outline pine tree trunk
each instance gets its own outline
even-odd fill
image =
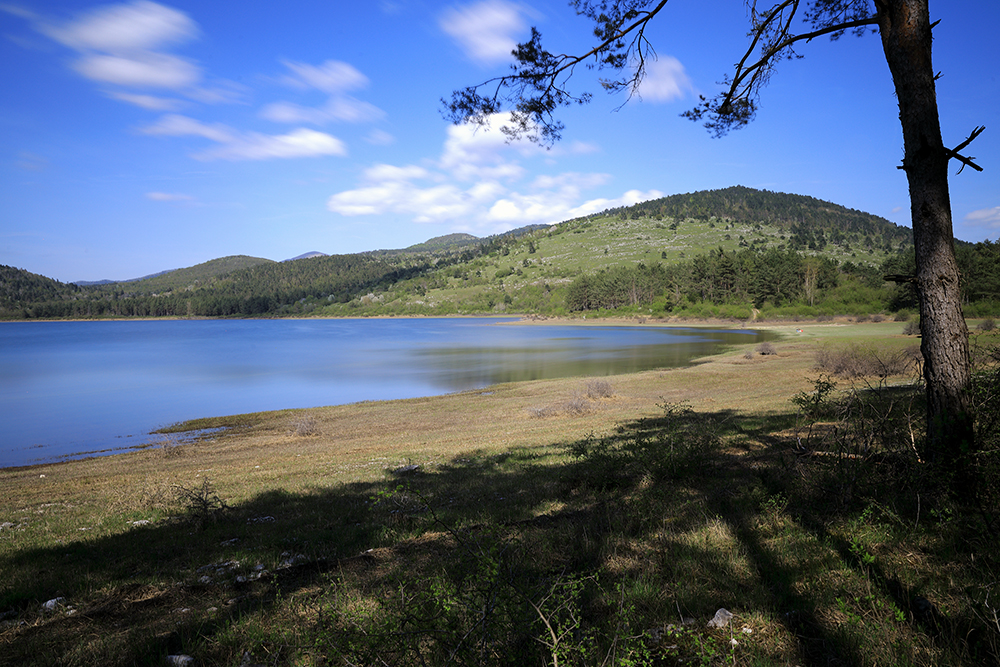
[[[973,425],[969,401],[970,367],[968,332],[962,312],[958,269],[954,248],[947,170],[950,157],[942,142],[935,88],[935,75],[931,60],[931,28],[927,0],[876,0],[879,16],[879,28],[887,61],[891,71],[899,104],[904,143],[904,167],[908,180],[916,259],[916,277],[920,308],[922,343],[927,403],[928,455],[932,459],[958,470],[966,467],[973,444]]]

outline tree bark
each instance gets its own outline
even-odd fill
[[[903,165],[908,181],[916,261],[916,281],[920,305],[921,343],[926,387],[928,447],[929,458],[958,469],[965,467],[973,447],[973,423],[969,402],[970,368],[968,332],[962,311],[958,267],[955,255],[947,170],[950,156],[942,141],[931,56],[932,31],[927,0],[875,0],[884,52],[892,75],[899,106],[904,143]]]

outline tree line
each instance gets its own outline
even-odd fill
[[[836,261],[828,257],[807,255],[791,249],[771,248],[764,250],[748,248],[732,252],[719,248],[681,263],[667,266],[657,263],[651,265],[617,266],[577,276],[566,289],[566,309],[573,312],[658,306],[668,311],[699,303],[718,305],[748,305],[756,308],[798,305],[820,308],[837,307],[844,291],[855,290],[853,298],[866,300],[873,310],[891,312],[920,309],[916,292],[911,282],[890,283],[883,280],[886,275],[912,276],[916,272],[912,247],[891,255],[878,267]],[[1000,244],[985,242],[960,246],[958,256],[961,269],[963,302],[970,317],[1000,312]]]

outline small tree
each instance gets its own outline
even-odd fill
[[[782,60],[798,57],[796,46],[824,35],[836,39],[848,32],[860,36],[871,30],[879,33],[898,99],[904,146],[903,168],[908,178],[917,275],[904,277],[916,284],[919,296],[930,455],[955,466],[962,465],[974,447],[969,398],[970,366],[967,328],[962,314],[946,168],[952,158],[979,171],[980,167],[960,152],[983,130],[978,127],[955,149],[945,148],[941,134],[931,56],[932,34],[928,0],[782,0],[760,10],[756,0],[749,0],[750,42],[731,75],[725,76],[725,90],[711,100],[702,97],[698,106],[682,115],[700,122],[716,137],[750,123],[759,109],[759,95]],[[645,75],[647,61],[656,59],[645,28],[663,12],[668,0],[570,0],[571,7],[594,23],[595,45],[583,54],[557,55],[544,49],[538,29],[532,28],[530,39],[515,48],[512,73],[455,91],[445,103],[445,113],[453,122],[487,124],[496,113],[510,112],[509,122],[500,129],[509,136],[550,144],[560,138],[564,125],[554,117],[558,107],[589,102],[591,93],[572,94],[567,86],[577,64],[617,72],[617,77],[600,81],[605,90],[636,93]]]

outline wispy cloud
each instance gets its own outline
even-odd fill
[[[295,123],[306,123],[321,125],[334,121],[355,123],[375,121],[384,117],[385,113],[373,105],[350,97],[331,98],[325,105],[318,107],[305,107],[289,102],[278,102],[265,106],[260,112],[261,117],[274,122],[294,124]]]
[[[103,6],[89,11],[68,22],[56,24],[44,22],[38,25],[39,31],[60,43],[78,52],[79,56],[72,67],[85,77],[95,81],[120,85],[177,89],[196,85],[201,79],[201,69],[193,62],[165,51],[169,47],[194,39],[199,35],[198,25],[183,12],[146,0],[140,0],[128,4]]]
[[[166,46],[190,40],[198,35],[198,26],[183,12],[146,0],[138,0],[129,4],[111,5],[95,8],[64,24],[43,26],[43,32],[60,42],[81,52],[98,51],[113,53],[135,53],[159,49]]]
[[[156,111],[174,111],[183,107],[185,103],[181,100],[137,93],[130,93],[119,91],[107,91],[109,97],[149,110]]]
[[[199,136],[220,143],[230,143],[236,140],[236,132],[223,124],[206,124],[186,116],[174,114],[170,114],[162,117],[159,121],[140,130],[145,134],[161,136]]]
[[[206,161],[221,159],[228,160],[257,160],[327,156],[342,156],[347,154],[347,149],[342,141],[328,134],[304,128],[299,128],[283,135],[268,135],[256,132],[242,133],[222,124],[207,124],[185,116],[172,114],[163,117],[156,123],[141,129],[143,133],[156,136],[198,136],[212,141],[220,145],[192,154],[194,158]]]
[[[100,84],[124,89],[107,92],[112,98],[147,109],[163,111],[179,108],[178,101],[149,95],[148,90],[169,91],[203,103],[230,103],[242,100],[243,88],[228,81],[206,82],[202,67],[194,60],[173,53],[172,49],[198,38],[201,33],[195,21],[182,11],[147,0],[136,0],[128,3],[107,5],[88,10],[68,20],[57,20],[38,12],[20,9],[9,5],[0,5],[0,9],[30,21],[37,32],[74,51],[77,55],[70,63],[71,68],[85,78]]]
[[[459,8],[451,8],[441,14],[439,22],[440,28],[454,40],[470,59],[484,65],[492,65],[509,60],[511,52],[516,46],[519,36],[528,28],[523,16],[527,10],[523,6],[502,0],[484,0]]]
[[[313,88],[334,95],[366,87],[369,82],[368,78],[353,66],[345,62],[333,60],[328,60],[318,66],[294,61],[283,61],[283,64],[292,72],[281,79],[286,84],[302,88]]]
[[[278,80],[285,85],[304,90],[317,90],[328,94],[327,103],[317,107],[309,107],[286,101],[280,101],[265,106],[260,113],[261,117],[274,122],[291,124],[304,123],[322,125],[332,122],[348,122],[352,123],[373,122],[384,117],[386,113],[373,105],[345,93],[366,87],[370,81],[366,76],[350,64],[341,61],[329,60],[318,66],[294,61],[282,61],[291,72]]]
[[[665,56],[645,63],[645,75],[640,84],[638,91],[641,100],[655,102],[669,102],[680,99],[693,92],[693,85],[680,61],[670,56]]]
[[[964,218],[964,222],[970,226],[983,227],[994,229],[1000,229],[1000,206],[984,209],[969,212]]]

